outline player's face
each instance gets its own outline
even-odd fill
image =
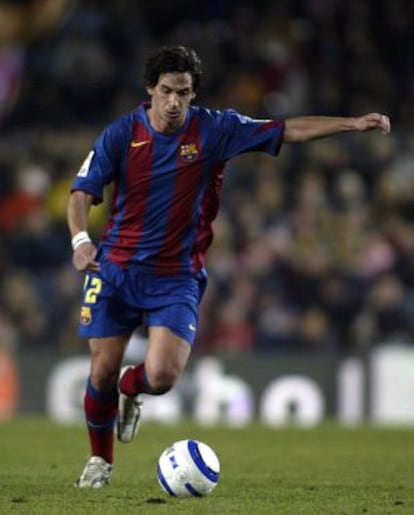
[[[155,129],[161,132],[168,132],[175,131],[184,124],[188,108],[191,101],[195,96],[193,89],[192,77],[190,73],[186,72],[174,72],[160,75],[158,82],[155,87],[146,89],[152,98],[151,107],[148,112],[151,123]]]

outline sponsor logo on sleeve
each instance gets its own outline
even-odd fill
[[[81,167],[78,172],[77,176],[80,177],[87,177],[87,176],[89,172],[91,162],[94,155],[94,151],[90,151],[86,158],[82,164]]]

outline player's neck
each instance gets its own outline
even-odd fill
[[[158,116],[154,109],[150,107],[147,112],[148,119],[152,128],[157,132],[165,134],[171,134],[175,132],[181,128],[185,124],[186,116],[175,120],[165,120]]]

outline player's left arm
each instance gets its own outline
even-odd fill
[[[333,135],[341,132],[352,131],[363,132],[378,129],[384,134],[388,134],[391,128],[389,117],[385,115],[377,113],[370,113],[359,117],[340,117],[318,116],[307,116],[290,118],[286,119],[283,140],[286,143],[297,143],[304,142]]]

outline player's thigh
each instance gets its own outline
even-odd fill
[[[168,327],[158,326],[151,326],[149,329],[149,341],[146,359],[146,371],[149,376],[157,377],[166,375],[170,376],[172,382],[175,382],[185,367],[191,352],[191,346],[188,341],[176,334]]]

